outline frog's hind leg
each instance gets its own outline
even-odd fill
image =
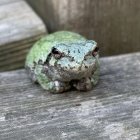
[[[41,86],[42,88],[50,92],[55,93],[60,93],[65,91],[71,88],[70,84],[68,83],[70,82],[63,82],[55,80],[56,81],[51,80],[47,75],[47,66],[45,66],[45,67],[41,65],[37,65],[35,69],[35,72],[34,72],[36,76],[38,82]]]

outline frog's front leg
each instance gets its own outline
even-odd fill
[[[73,86],[78,90],[82,91],[86,91],[91,90],[93,86],[94,86],[98,83],[99,77],[99,69],[97,69],[94,73],[93,71],[93,75],[90,77],[84,78],[80,80],[73,83]]]
[[[49,82],[44,85],[42,85],[43,88],[53,93],[61,93],[65,91],[66,91],[72,87],[68,84],[70,83],[67,83],[59,81],[52,81],[50,82]]]
[[[91,90],[92,89],[92,85],[91,80],[88,76],[87,78],[84,78],[80,80],[74,82],[73,85],[77,90],[84,91]]]

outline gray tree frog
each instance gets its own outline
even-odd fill
[[[30,50],[27,56],[25,64],[25,67],[27,70],[31,79],[35,82],[39,83],[41,85],[43,89],[50,91],[48,92],[56,93],[60,93],[68,90],[72,87],[76,88],[77,90],[84,91],[91,90],[93,86],[97,84],[99,77],[99,57],[97,44],[96,42],[92,40],[88,40],[82,36],[76,33],[65,31],[60,31],[53,33],[44,37],[35,43],[33,47]]]

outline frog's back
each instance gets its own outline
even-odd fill
[[[32,47],[27,56],[25,65],[29,67],[34,67],[34,64],[39,62],[39,60],[41,60],[43,64],[45,62],[47,57],[51,50],[53,46],[61,43],[66,44],[78,42],[85,41],[86,39],[82,36],[76,33],[65,31],[59,31],[54,33],[53,33],[44,37],[35,43],[36,44]]]

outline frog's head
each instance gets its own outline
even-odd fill
[[[77,43],[72,43],[67,45],[65,44],[58,44],[52,48],[51,52],[47,60],[49,70],[48,72],[52,79],[56,79],[66,81],[70,81],[74,79],[80,79],[84,77],[89,77],[92,75],[96,68],[98,61],[98,49],[97,44],[95,41],[89,40],[88,41]]]

